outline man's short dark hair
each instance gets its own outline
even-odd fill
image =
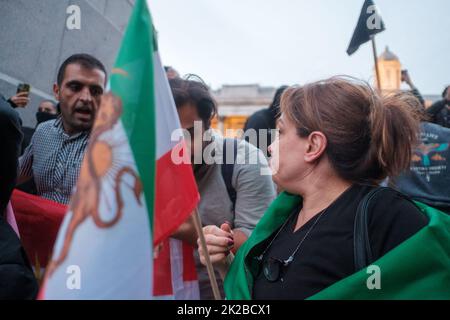
[[[107,73],[106,69],[102,63],[96,58],[88,54],[82,53],[80,54],[76,54],[72,55],[65,60],[60,67],[58,71],[57,79],[57,83],[60,87],[62,84],[67,66],[71,64],[77,64],[85,68],[90,70],[95,69],[102,71],[105,75],[105,83],[107,78]]]
[[[199,81],[187,80],[179,78],[171,79],[169,81],[177,109],[191,102],[197,109],[199,116],[207,129],[209,129],[212,119],[217,113],[217,108],[216,103],[210,92],[208,87],[203,83]]]

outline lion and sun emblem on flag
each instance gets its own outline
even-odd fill
[[[69,205],[70,220],[67,226],[62,247],[49,264],[47,272],[50,277],[57,267],[62,264],[68,255],[73,238],[79,225],[89,218],[93,220],[97,228],[103,229],[110,228],[117,224],[122,217],[124,201],[122,191],[122,185],[131,189],[137,203],[142,206],[141,195],[143,191],[142,183],[133,166],[131,152],[126,140],[126,136],[122,136],[118,130],[114,130],[115,126],[120,125],[120,118],[123,110],[120,98],[108,92],[103,97],[90,137],[90,141],[84,158],[76,188]]]

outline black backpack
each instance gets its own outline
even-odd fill
[[[232,209],[234,213],[236,201],[237,196],[236,191],[232,184],[232,178],[234,169],[234,165],[236,161],[239,141],[236,139],[229,139],[225,138],[223,142],[223,152],[221,169],[222,177],[226,186],[229,197],[232,203]],[[233,163],[227,163],[226,158],[227,150],[233,150]]]

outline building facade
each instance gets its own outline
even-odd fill
[[[379,70],[380,74],[380,79],[381,89],[384,91],[395,91],[400,90],[401,84],[401,76],[402,66],[398,57],[386,47],[385,51],[381,55],[378,59]],[[378,86],[378,84],[375,85]]]
[[[386,47],[385,51],[378,57],[378,63],[379,67],[380,77],[381,90],[385,92],[393,92],[401,90],[401,86],[402,82],[401,79],[402,65],[398,56],[388,49],[390,47]],[[422,93],[425,101],[425,106],[426,108],[430,107],[433,103],[441,98],[439,95],[426,95]],[[376,79],[376,72],[374,69],[374,77],[375,81],[374,86],[378,87]]]
[[[213,94],[218,104],[218,116],[212,123],[213,128],[217,129],[223,133],[226,137],[239,137],[247,119],[251,115],[255,112],[268,107],[272,101],[276,88],[272,87],[262,87],[256,84],[250,84],[248,85],[225,85],[213,92]]]

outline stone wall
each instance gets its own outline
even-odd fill
[[[127,0],[0,0],[1,15],[0,24],[0,94],[8,98],[15,93],[18,82],[26,82],[32,85],[31,103],[24,109],[19,110],[24,126],[35,127],[35,115],[39,102],[44,99],[52,98],[52,86],[55,81],[59,65],[71,54],[83,52],[94,55],[104,63],[108,70],[112,68],[134,1]],[[70,5],[78,5],[81,13],[81,30],[67,30],[66,21],[70,15],[65,12]]]

